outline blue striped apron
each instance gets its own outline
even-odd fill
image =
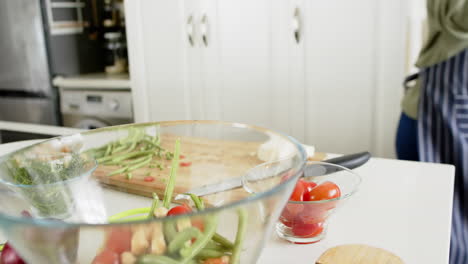
[[[468,134],[468,49],[445,61],[422,70],[420,75],[422,82],[418,121],[418,135],[419,157],[421,161],[451,164],[456,165],[456,173],[453,206],[450,257],[450,264],[459,264],[468,263]]]

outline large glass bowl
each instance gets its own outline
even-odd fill
[[[255,263],[295,185],[302,172],[306,159],[305,151],[299,143],[290,137],[266,129],[242,124],[207,121],[176,121],[128,125],[99,129],[75,135],[51,139],[6,155],[0,159],[0,225],[9,242],[27,263],[203,263],[205,259],[216,258],[227,263]],[[173,195],[182,199],[171,199],[171,207],[182,202],[192,207],[192,213],[151,219],[147,216],[153,201],[154,193],[162,200],[172,167],[178,167]],[[213,184],[219,188],[218,192],[201,196],[205,206],[205,210],[196,210],[193,202],[183,194],[200,187]],[[180,156],[175,153],[176,141],[180,141]],[[128,214],[130,209],[134,214],[126,218],[118,213]],[[234,183],[239,183],[240,188],[231,189]],[[289,177],[285,182],[284,175]]]

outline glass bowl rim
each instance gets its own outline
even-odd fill
[[[257,193],[246,198],[217,207],[213,207],[207,208],[201,211],[193,211],[190,213],[161,218],[155,218],[128,222],[108,223],[94,223],[72,222],[66,222],[54,219],[31,218],[19,216],[12,216],[0,212],[0,223],[14,224],[27,225],[36,227],[51,228],[73,228],[86,227],[90,228],[97,227],[107,228],[107,227],[145,224],[157,222],[177,221],[179,219],[196,217],[200,217],[221,212],[221,211],[233,209],[240,206],[250,204],[275,194],[287,187],[288,183],[298,179],[302,173],[307,160],[307,155],[305,149],[301,143],[294,138],[283,133],[258,126],[241,123],[233,122],[210,120],[178,120],[176,121],[167,121],[149,122],[129,124],[108,127],[91,130],[73,134],[60,136],[41,141],[6,154],[0,158],[5,158],[33,147],[50,141],[78,134],[85,135],[100,133],[108,131],[123,130],[132,127],[142,127],[159,125],[162,127],[168,127],[180,125],[199,124],[220,124],[224,126],[229,126],[237,128],[244,128],[259,131],[265,134],[268,132],[279,136],[293,144],[297,151],[301,159],[298,169],[293,176],[270,189],[266,191]]]
[[[329,163],[321,161],[308,161],[307,160],[306,165],[311,164],[320,164],[339,168],[344,171],[345,171],[353,175],[357,181],[355,188],[350,192],[342,196],[331,199],[322,200],[316,201],[292,201],[288,200],[287,204],[322,204],[330,202],[343,200],[348,198],[355,194],[359,189],[360,186],[362,182],[362,178],[359,174],[352,170],[337,164]],[[320,177],[322,176],[318,176],[316,177]]]

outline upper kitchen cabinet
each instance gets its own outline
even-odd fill
[[[132,88],[135,122],[144,122],[152,120],[173,120],[190,118],[190,102],[187,84],[190,76],[186,76],[186,70],[189,66],[188,57],[188,49],[192,48],[187,43],[187,25],[196,23],[187,19],[186,14],[187,10],[183,0],[167,1],[143,0],[139,1],[125,1],[128,47],[130,66],[130,73],[132,77]]]
[[[362,0],[351,1],[339,0],[319,1],[297,0],[192,0],[163,1],[159,0],[143,0],[139,1],[126,1],[127,29],[136,122],[181,119],[212,119],[257,124],[289,134],[324,151],[346,153],[365,149],[374,150],[376,138],[389,134],[379,132],[374,119],[388,118],[377,110],[378,95],[383,93],[376,90],[377,76],[383,75],[375,65],[385,65],[385,60],[376,60],[380,38],[378,19],[384,1]],[[399,66],[394,59],[394,65],[386,67],[388,72]],[[398,8],[393,11],[397,18]]]
[[[303,13],[304,38],[306,49],[305,59],[306,103],[306,133],[305,142],[314,145],[319,149],[332,152],[345,153],[354,152],[360,150],[372,150],[374,126],[375,81],[376,75],[375,62],[376,10],[377,0],[357,0],[353,1],[339,0],[329,0],[327,1],[305,1],[305,8],[301,9]]]
[[[303,126],[304,114],[299,102],[304,98],[293,91],[297,85],[288,83],[299,78],[287,76],[293,73],[303,78],[302,70],[288,67],[295,64],[289,62],[290,51],[286,49],[293,41],[291,21],[294,15],[294,9],[277,0],[273,1],[265,0],[251,1],[247,0],[231,1],[199,0],[195,1],[126,1],[127,25],[130,61],[134,86],[136,121],[183,119],[215,119],[256,124],[295,134],[293,123]],[[281,23],[282,31],[276,31],[274,22],[276,18],[273,12],[279,11],[275,6],[282,6],[281,10],[285,11],[284,19]],[[302,136],[303,128],[297,129],[296,135]],[[289,38],[291,43],[286,43],[285,38]]]

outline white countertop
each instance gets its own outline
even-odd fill
[[[45,125],[26,123],[17,122],[1,121],[0,119],[0,130],[5,130],[22,132],[40,134],[56,136],[72,134],[79,133],[85,130],[80,129],[64,127]]]
[[[408,264],[439,264],[448,263],[450,234],[451,212],[454,177],[454,166],[446,165],[401,161],[373,158],[365,165],[355,170],[363,179],[361,187],[357,194],[353,197],[330,219],[329,232],[326,239],[315,244],[305,245],[297,245],[288,243],[281,240],[274,234],[262,253],[258,263],[262,264],[283,263],[313,263],[327,249],[336,245],[352,243],[366,244],[388,250],[399,256]],[[30,141],[0,145],[0,155],[34,142]]]
[[[93,74],[88,74],[76,76],[69,76],[65,77],[61,76],[58,76],[53,79],[53,83],[54,85],[63,89],[72,88],[103,89],[125,89],[127,90],[131,88],[130,79],[129,74],[114,74],[98,73]]]

